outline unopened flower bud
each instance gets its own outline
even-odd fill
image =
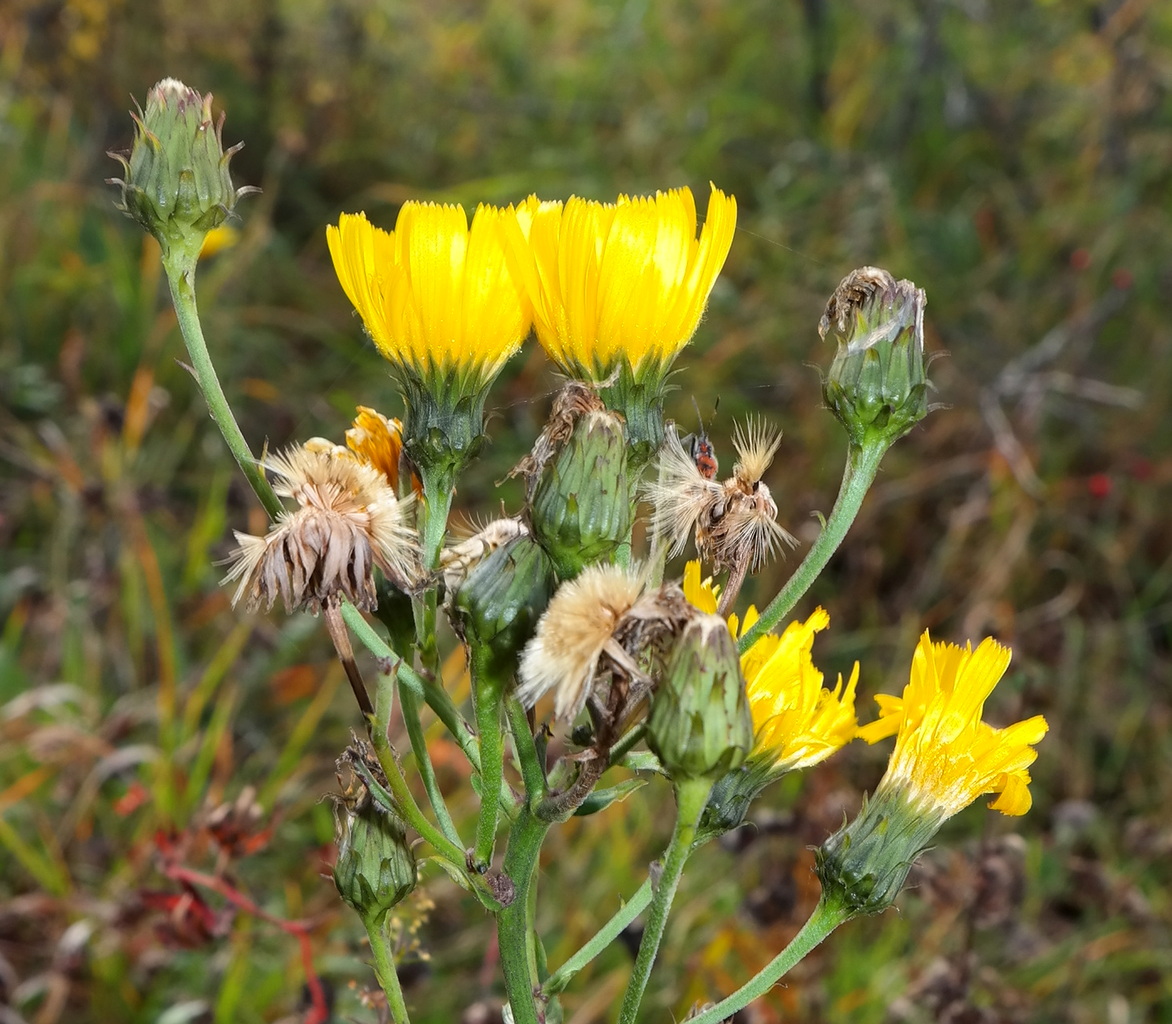
[[[845,426],[852,444],[861,447],[868,438],[885,439],[889,444],[908,432],[928,411],[924,354],[923,317],[926,300],[925,293],[908,280],[897,281],[886,270],[864,266],[844,278],[831,298],[818,327],[821,337],[833,336],[839,346],[823,386],[825,402]]]
[[[530,536],[520,535],[492,552],[480,562],[460,585],[451,603],[453,624],[467,642],[489,648],[497,657],[513,661],[530,637],[553,592],[556,582],[550,558]]]
[[[113,153],[109,154],[123,164],[125,179],[108,179],[122,188],[122,201],[117,207],[159,240],[166,258],[173,253],[195,264],[206,235],[227,220],[239,196],[259,190],[249,187],[234,189],[229,170],[230,158],[243,146],[241,142],[225,151],[222,142],[223,113],[213,121],[210,93],[205,96],[170,77],[157,83],[148,94],[145,110],[135,115],[136,135],[129,158]]]
[[[361,783],[358,797],[339,800],[335,806],[335,835],[338,851],[333,873],[336,886],[343,900],[365,919],[377,924],[415,888],[417,878],[415,857],[407,840],[404,824],[394,813],[376,804]]]
[[[707,613],[691,620],[677,639],[660,685],[654,696],[648,721],[648,742],[674,780],[706,777],[714,780],[740,766],[754,744],[754,728],[735,645],[724,619]]]
[[[561,580],[576,576],[585,566],[610,557],[629,532],[633,516],[632,483],[628,470],[627,443],[621,418],[606,410],[593,410],[580,417],[571,438],[545,470],[535,490],[529,511],[534,536],[549,554]]]

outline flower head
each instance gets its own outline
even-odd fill
[[[736,218],[736,200],[712,186],[706,220],[697,238],[697,215],[692,192],[685,187],[647,197],[620,196],[614,205],[574,197],[565,202],[539,202],[534,196],[519,208],[512,225],[506,225],[506,240],[511,267],[532,303],[537,337],[548,354],[568,376],[596,383],[613,392],[608,404],[625,414],[636,440],[657,448],[662,430],[662,386],[672,362],[694,333],[732,242]]]
[[[821,762],[855,737],[857,729],[855,697],[859,669],[857,662],[846,685],[840,675],[833,691],[823,686],[823,674],[814,666],[811,656],[814,635],[829,626],[829,615],[820,607],[804,622],[791,622],[780,636],[766,633],[740,658],[755,727],[756,743],[751,757],[769,762],[771,774],[806,768]],[[756,620],[755,608],[749,610],[743,627],[746,631]]]
[[[399,465],[402,448],[402,423],[397,419],[390,419],[372,408],[359,405],[352,427],[345,432],[346,446],[362,461],[368,463],[383,473],[392,489],[398,491]]]
[[[923,315],[926,304],[925,292],[909,280],[896,281],[886,270],[863,266],[843,279],[828,303],[819,325],[820,337],[833,336],[837,342],[837,350],[823,386],[825,402],[844,425],[853,446],[861,446],[870,438],[891,444],[906,433],[929,412],[926,395],[929,386],[925,372]]]
[[[1024,815],[1031,805],[1029,766],[1038,755],[1033,747],[1049,729],[1041,715],[999,730],[982,721],[983,704],[1010,664],[1011,651],[988,637],[974,650],[946,643],[933,643],[925,630],[913,658],[910,680],[901,697],[877,696],[881,718],[859,730],[859,737],[871,743],[896,733],[896,744],[879,791],[899,791],[920,811],[943,820],[955,814],[986,792],[1000,794],[989,806],[1008,815]]]
[[[857,663],[846,685],[840,676],[834,690],[823,688],[823,675],[813,664],[811,655],[814,636],[829,625],[829,615],[819,607],[805,622],[791,622],[781,635],[767,634],[759,639],[741,656],[740,663],[753,716],[756,738],[752,759],[768,763],[774,773],[809,767],[825,759],[856,736],[857,724],[854,708],[858,671]],[[716,608],[720,589],[710,579],[700,580],[700,561],[689,561],[684,570],[683,591],[688,601],[701,611],[712,613]],[[757,608],[750,607],[742,624],[735,614],[728,617],[729,630],[733,637],[743,635],[757,620]]]
[[[298,508],[283,514],[264,537],[235,533],[239,546],[225,582],[240,579],[232,604],[245,598],[248,609],[270,608],[279,595],[288,610],[303,605],[316,612],[329,601],[344,597],[362,609],[372,609],[376,602],[372,569],[376,565],[399,587],[411,587],[418,573],[418,541],[407,515],[411,499],[400,501],[380,470],[344,449],[316,439],[269,458],[264,465],[277,479],[276,494],[296,500]]]
[[[787,772],[810,767],[826,759],[856,736],[855,694],[858,676],[857,662],[846,684],[840,675],[833,691],[823,686],[823,675],[813,664],[811,654],[814,636],[829,625],[829,615],[820,607],[804,622],[792,622],[783,633],[762,635],[739,659],[754,727],[754,743],[743,769],[718,781],[702,826],[711,834],[721,834],[739,825],[755,797],[767,786]],[[682,589],[687,600],[703,613],[716,611],[720,589],[710,579],[700,579],[700,561],[687,562]],[[728,617],[728,629],[733,637],[742,636],[758,619],[756,607],[750,607],[742,623],[735,614]]]
[[[652,701],[647,724],[647,740],[675,784],[689,778],[704,779],[711,785],[743,763],[753,743],[754,729],[734,641],[723,618],[715,614],[700,614],[690,620],[675,641]]]
[[[489,385],[529,331],[530,307],[509,273],[501,241],[501,222],[513,219],[513,211],[479,205],[470,226],[462,206],[406,202],[391,233],[371,225],[364,214],[342,214],[337,225],[327,226],[327,241],[338,278],[379,351],[388,361],[408,407],[404,439],[409,456],[424,469],[441,462],[456,470],[474,455],[482,440],[484,399]]]
[[[186,270],[194,268],[207,234],[226,222],[240,196],[259,190],[253,187],[234,188],[229,169],[230,158],[243,146],[242,142],[224,151],[222,140],[223,114],[213,119],[211,94],[204,95],[169,77],[157,83],[148,93],[145,109],[133,115],[137,132],[129,157],[114,153],[108,154],[123,165],[125,179],[109,179],[109,183],[122,186],[122,198],[118,208],[159,240],[165,259],[178,259]]]
[[[1035,745],[1049,728],[1040,715],[999,730],[982,721],[983,704],[1009,665],[1010,651],[989,637],[974,650],[944,643],[933,644],[925,630],[914,656],[910,680],[901,697],[879,696],[881,719],[858,731],[869,743],[894,733],[898,738],[886,774],[856,819],[828,838],[816,855],[816,868],[823,887],[823,899],[854,913],[876,913],[889,906],[901,890],[913,863],[945,821],[985,793],[1000,794],[990,806],[1008,815],[1023,815],[1031,805],[1028,767],[1036,757]]]

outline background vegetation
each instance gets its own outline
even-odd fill
[[[739,198],[740,230],[670,410],[690,427],[693,395],[726,457],[734,417],[760,409],[787,433],[770,481],[787,525],[808,540],[835,493],[844,445],[819,403],[817,319],[832,288],[855,265],[878,264],[925,287],[940,409],[894,450],[851,538],[802,610],[824,603],[834,622],[815,655],[833,673],[862,659],[864,696],[901,685],[918,631],[958,640],[993,633],[1014,646],[1014,668],[990,709],[995,723],[1043,711],[1053,726],[1037,762],[1034,811],[1012,822],[974,809],[952,824],[894,913],[850,924],[746,1018],[755,1021],[1139,1022],[1172,1020],[1172,686],[1172,327],[1172,7],[1149,0],[1091,2],[667,0],[298,0],[7,0],[0,14],[0,1019],[9,1022],[305,1021],[306,981],[323,978],[338,1020],[369,1020],[359,927],[322,875],[330,859],[332,764],[358,719],[319,622],[305,616],[237,616],[219,582],[231,530],[263,526],[188,377],[153,245],[113,210],[106,150],[130,144],[129,102],[166,74],[210,92],[228,113],[225,141],[246,140],[236,179],[265,189],[242,206],[238,243],[205,262],[199,285],[205,332],[253,445],[341,434],[358,402],[396,412],[391,388],[330,270],[323,225],[357,208],[388,227],[404,198],[505,202],[527,195],[598,197],[713,181]],[[678,1019],[694,1001],[724,994],[781,947],[816,896],[809,851],[877,780],[886,752],[858,747],[763,800],[751,828],[694,859],[648,1004],[648,1019]],[[641,879],[671,820],[667,787],[652,786],[601,817],[572,822],[544,865],[542,886],[556,963]],[[432,878],[402,915],[415,1021],[492,1020],[499,1002],[490,932],[480,912],[443,878]],[[483,514],[497,501],[492,486],[538,431],[553,377],[532,345],[495,390],[494,449],[463,483],[458,503]],[[566,1002],[575,1023],[606,1020],[629,967],[620,948],[601,959]],[[439,738],[436,756],[454,795],[467,781]],[[787,570],[780,564],[755,585],[766,596]]]

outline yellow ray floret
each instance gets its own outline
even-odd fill
[[[814,666],[811,655],[814,635],[829,626],[829,614],[819,607],[805,622],[792,622],[781,635],[767,634],[756,641],[740,660],[755,727],[755,746],[750,760],[767,760],[772,763],[771,771],[786,771],[809,767],[827,758],[856,735],[855,700],[859,666],[855,665],[849,680],[845,685],[840,675],[834,691],[823,687],[823,674]],[[699,560],[686,563],[682,587],[686,599],[701,611],[715,613],[719,589],[710,578],[701,581]],[[754,606],[748,609],[742,628],[735,614],[727,620],[734,638],[751,628],[759,616]]]
[[[786,771],[809,767],[825,759],[856,736],[855,696],[858,678],[857,662],[846,684],[840,675],[833,691],[823,687],[823,674],[814,665],[810,654],[815,634],[829,626],[829,615],[819,607],[805,622],[791,622],[780,636],[771,633],[761,637],[742,657],[741,662],[756,731],[756,746],[752,757],[769,757],[777,768]],[[747,630],[757,618],[752,608],[744,623]]]
[[[486,385],[520,344],[530,328],[529,307],[507,269],[499,228],[503,219],[514,220],[514,211],[483,205],[477,208],[470,227],[460,205],[406,202],[400,211],[394,231],[388,232],[372,225],[363,213],[341,215],[338,225],[327,226],[327,241],[338,279],[381,353],[399,370],[420,378],[453,374],[474,389]]]
[[[1012,652],[989,637],[975,649],[944,643],[933,643],[925,630],[914,655],[909,682],[901,697],[879,695],[880,719],[859,730],[859,736],[870,743],[895,733],[897,740],[880,789],[900,790],[919,810],[946,818],[958,812],[984,793],[1000,794],[989,806],[1008,815],[1023,815],[1031,806],[1029,766],[1037,756],[1033,747],[1049,730],[1045,719],[1040,715],[999,730],[982,721],[983,704],[1008,667]]]
[[[647,197],[620,196],[614,205],[573,197],[565,203],[529,200],[518,209],[512,225],[504,226],[511,268],[532,304],[537,337],[549,355],[569,374],[598,381],[606,380],[624,360],[637,377],[646,371],[662,374],[696,331],[710,293],[731,246],[736,220],[736,200],[712,186],[705,223],[697,238],[697,214],[691,190],[685,187]]]

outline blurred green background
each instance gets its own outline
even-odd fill
[[[831,674],[861,660],[864,721],[874,692],[901,687],[918,631],[960,641],[993,633],[1014,647],[1014,664],[987,711],[995,725],[1043,712],[1052,724],[1035,769],[1035,809],[1013,821],[973,808],[949,826],[894,912],[847,926],[748,1013],[744,1022],[1131,1022],[1172,1020],[1172,447],[1172,5],[1154,2],[571,0],[303,0],[7,0],[0,13],[0,1016],[7,1023],[305,1021],[307,965],[325,981],[337,1020],[375,1021],[359,928],[328,882],[333,763],[359,719],[317,619],[234,615],[219,581],[232,530],[264,527],[189,378],[153,245],[114,210],[107,149],[129,146],[131,100],[168,74],[217,97],[228,144],[244,138],[235,180],[265,190],[242,204],[237,243],[204,262],[198,286],[204,327],[230,397],[253,447],[343,432],[359,402],[395,414],[393,391],[330,269],[323,226],[359,208],[388,228],[404,198],[502,202],[575,193],[597,199],[688,184],[702,198],[710,179],[739,199],[739,233],[668,408],[690,430],[694,396],[727,467],[734,419],[758,410],[786,431],[770,483],[786,525],[808,543],[836,495],[844,441],[819,399],[817,320],[833,287],[853,266],[878,264],[925,287],[939,409],[891,453],[851,537],[799,612],[824,604],[833,618],[815,658]],[[817,896],[808,853],[878,779],[887,750],[851,746],[827,765],[768,794],[742,832],[693,859],[645,1009],[647,1020],[669,1020],[736,987],[786,942]],[[670,792],[655,783],[601,816],[573,821],[552,841],[542,869],[542,926],[557,964],[639,883],[671,826]],[[496,956],[484,914],[435,871],[402,914],[406,993],[417,1023],[499,1019]],[[555,380],[534,344],[513,361],[494,393],[493,448],[462,482],[457,505],[483,517],[498,507],[494,485],[537,433]],[[631,962],[620,946],[579,979],[564,1004],[574,1024],[609,1020]],[[437,735],[436,759],[458,810],[471,805],[459,756]],[[788,570],[779,564],[751,585],[766,599]]]

